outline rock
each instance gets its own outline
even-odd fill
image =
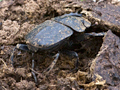
[[[102,77],[101,80],[106,80],[106,84],[110,86],[111,87],[107,87],[110,89],[115,90],[113,89],[117,90],[119,89],[115,89],[120,87],[120,41],[119,37],[114,34],[109,30],[105,36],[104,37],[102,46],[99,52],[96,57],[92,63],[90,70],[91,70],[92,76],[93,81],[95,81],[97,77],[97,75],[101,76]]]

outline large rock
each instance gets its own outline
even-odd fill
[[[105,36],[103,42],[102,46],[98,54],[97,55],[97,56],[92,63],[90,70],[91,68],[91,70],[93,81],[95,81],[98,75],[102,77],[102,80],[106,80],[106,84],[110,86],[110,87],[107,88],[114,90],[119,90],[120,86],[120,38],[118,37],[109,30]]]

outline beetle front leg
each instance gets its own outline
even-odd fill
[[[29,51],[29,50],[26,44],[17,44],[13,50],[13,52],[11,54],[11,59],[10,57],[11,61],[12,67],[13,65],[14,53],[16,49],[20,49],[25,51]]]
[[[91,33],[85,33],[85,35],[97,37],[98,36],[103,36],[107,33],[103,32],[97,33],[93,32]]]
[[[48,73],[52,70],[56,63],[58,59],[60,54],[59,53],[59,52],[54,56],[55,58],[51,64],[44,72],[46,74],[50,74]]]

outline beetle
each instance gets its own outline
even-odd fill
[[[79,59],[78,54],[74,51],[69,51],[69,45],[70,47],[73,43],[72,39],[71,37],[78,38],[78,36],[76,37],[76,33],[79,33],[79,42],[85,39],[86,37],[91,36],[104,36],[105,33],[94,33],[96,32],[88,33],[84,33],[87,27],[88,29],[91,25],[91,22],[86,19],[83,16],[82,18],[82,14],[74,13],[69,13],[71,14],[67,14],[50,19],[52,20],[47,20],[41,24],[39,25],[35,28],[29,33],[25,36],[26,42],[26,44],[17,44],[15,48],[14,48],[12,53],[11,56],[12,66],[13,64],[14,53],[16,48],[19,49],[32,52],[34,53],[39,51],[41,52],[46,51],[44,52],[49,52],[58,51],[56,55],[55,54],[55,58],[52,63],[52,64],[44,71],[49,73],[52,69],[57,61],[61,53],[68,53],[66,54],[71,55],[76,58],[75,68],[79,67],[78,66],[78,63]],[[33,67],[31,68],[34,68],[34,64]]]

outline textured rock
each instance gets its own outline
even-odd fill
[[[100,75],[102,78],[102,80],[106,80],[106,84],[112,86],[107,88],[111,88],[113,90],[115,89],[116,90],[120,87],[120,39],[109,30],[105,36],[104,39],[102,46],[97,56],[92,63],[91,68],[93,79],[94,80],[96,80],[97,76],[95,75]]]

